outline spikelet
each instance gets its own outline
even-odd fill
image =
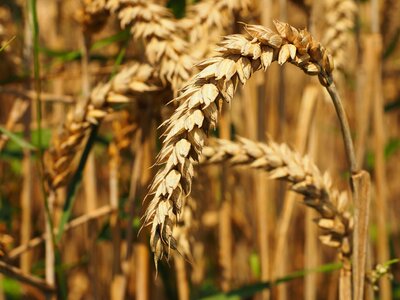
[[[323,175],[307,156],[302,157],[300,154],[293,151],[285,144],[280,145],[270,140],[266,144],[252,141],[244,138],[239,138],[237,143],[227,140],[217,140],[213,143],[215,146],[204,147],[201,163],[206,164],[212,164],[226,162],[236,165],[245,166],[268,171],[272,179],[278,179],[287,181],[291,183],[291,190],[304,196],[304,204],[316,210],[321,216],[315,220],[318,227],[323,229],[323,233],[320,237],[321,242],[330,247],[337,248],[341,259],[349,261],[351,256],[351,250],[350,237],[353,227],[351,215],[347,212],[348,200],[346,193],[340,193],[331,187],[331,177],[326,173]]]
[[[173,235],[176,239],[177,243],[177,249],[180,253],[182,255],[189,258],[192,256],[191,246],[192,242],[191,233],[196,228],[196,223],[194,218],[194,214],[196,210],[196,204],[195,200],[190,197],[185,199],[185,205],[182,211],[182,217],[177,221],[177,226],[173,228]]]
[[[182,199],[190,193],[193,174],[193,161],[198,161],[209,130],[216,127],[218,118],[218,112],[223,102],[231,102],[237,87],[239,83],[245,84],[252,74],[258,70],[262,69],[266,70],[273,61],[277,61],[281,64],[289,62],[297,66],[309,75],[317,75],[323,85],[329,85],[332,80],[331,75],[333,68],[332,59],[326,50],[305,30],[299,30],[285,23],[275,21],[276,31],[256,25],[249,25],[245,27],[250,36],[236,35],[227,36],[220,44],[218,56],[206,60],[198,64],[201,71],[191,79],[174,101],[182,103],[168,121],[164,122],[165,128],[163,146],[156,162],[165,166],[157,172],[148,194],[151,199],[145,214],[145,225],[151,225],[151,246],[154,253],[156,262],[163,257],[177,243],[172,235],[172,229],[181,210]]]

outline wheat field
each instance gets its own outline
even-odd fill
[[[400,299],[400,172],[400,0],[153,0],[1,0],[0,5],[0,299],[180,299],[229,300],[238,299],[299,299],[381,300]]]

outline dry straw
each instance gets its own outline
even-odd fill
[[[274,21],[276,31],[257,25],[249,25],[245,27],[250,36],[236,35],[227,36],[221,43],[218,49],[219,55],[201,62],[198,66],[201,70],[182,90],[181,95],[173,100],[182,103],[171,117],[163,124],[167,127],[164,136],[163,146],[156,163],[165,165],[156,175],[149,191],[151,199],[145,215],[145,225],[151,224],[151,246],[154,253],[156,262],[169,252],[170,247],[176,248],[176,242],[171,232],[184,205],[184,198],[190,193],[193,174],[193,162],[199,160],[209,129],[216,127],[218,116],[218,112],[224,101],[230,103],[239,82],[245,84],[254,72],[261,69],[266,70],[274,60],[281,64],[288,62],[294,64],[310,75],[317,75],[324,86],[328,86],[332,82],[331,74],[333,67],[332,59],[326,50],[305,30],[299,30],[285,23]]]
[[[332,180],[328,173],[322,174],[314,163],[310,160],[308,156],[302,156],[298,153],[292,150],[285,144],[278,144],[270,140],[266,144],[242,138],[238,138],[238,142],[234,142],[227,140],[216,140],[215,146],[208,146],[203,149],[201,163],[206,164],[210,164],[227,162],[234,165],[247,166],[252,168],[261,169],[269,172],[272,179],[280,179],[291,183],[290,189],[295,192],[304,196],[304,204],[318,212],[320,217],[315,220],[316,224],[325,231],[319,238],[323,244],[338,249],[340,257],[344,263],[350,265],[351,249],[352,218],[350,214],[347,210],[348,204],[348,198],[346,192],[339,192],[332,187]]]

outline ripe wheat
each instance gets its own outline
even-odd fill
[[[254,16],[257,10],[255,1],[251,0],[208,0],[206,1],[202,1],[193,5],[189,6],[185,18],[177,21],[179,25],[185,33],[192,45],[200,41],[204,43],[205,39],[209,41],[210,35],[220,40],[220,34],[227,34],[231,31],[238,16],[243,20],[250,17]]]
[[[320,214],[319,218],[315,220],[318,226],[325,231],[320,237],[321,242],[330,247],[337,248],[341,259],[350,263],[351,253],[351,243],[350,236],[352,232],[352,221],[351,214],[346,210],[348,205],[348,198],[345,192],[339,192],[332,187],[332,180],[328,173],[322,174],[314,163],[310,160],[308,156],[302,156],[298,153],[293,151],[285,144],[278,144],[270,140],[267,144],[256,142],[243,138],[239,138],[237,143],[227,140],[216,140],[215,146],[204,147],[201,160],[202,164],[210,164],[226,162],[235,165],[247,166],[252,168],[261,169],[269,172],[272,179],[281,179],[291,183],[290,189],[304,196],[304,204],[314,209]]]
[[[187,52],[188,44],[181,36],[180,30],[175,19],[170,11],[166,8],[160,5],[154,4],[144,0],[109,0],[106,5],[111,12],[117,14],[122,28],[129,26],[134,40],[139,41],[143,41],[145,49],[145,54],[148,61],[152,66],[158,66],[159,70],[159,75],[164,84],[170,83],[176,92],[183,82],[187,80],[190,76],[191,69],[194,63],[194,59]]]
[[[142,95],[145,92],[158,90],[157,81],[153,76],[154,72],[153,68],[148,65],[135,63],[130,66],[123,69],[108,83],[99,85],[93,89],[88,105],[83,107],[77,106],[77,108],[69,114],[60,134],[54,138],[50,152],[50,159],[47,159],[47,176],[49,187],[54,190],[65,184],[71,172],[71,162],[77,153],[82,141],[88,134],[92,125],[97,125],[112,109],[112,105],[118,103],[125,103],[131,101],[138,95]]]
[[[289,62],[297,66],[309,75],[318,75],[321,83],[326,86],[332,82],[333,61],[327,51],[305,30],[299,30],[285,23],[275,21],[276,31],[256,25],[249,25],[245,27],[250,36],[236,35],[227,36],[221,43],[218,49],[219,55],[201,62],[198,66],[201,70],[182,90],[181,95],[173,100],[182,102],[170,119],[165,122],[166,129],[163,147],[158,156],[157,163],[166,165],[156,175],[148,193],[152,198],[145,214],[145,225],[152,225],[151,232],[151,245],[156,263],[176,245],[176,241],[172,235],[172,231],[183,206],[184,197],[190,193],[193,174],[193,161],[198,161],[207,136],[208,130],[216,127],[218,116],[218,110],[221,106],[223,101],[231,102],[238,83],[244,84],[255,71],[262,69],[266,70],[274,60],[281,64]]]

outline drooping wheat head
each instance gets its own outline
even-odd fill
[[[346,192],[341,193],[332,187],[332,180],[328,173],[322,174],[315,164],[310,160],[308,156],[302,156],[298,153],[292,150],[285,144],[278,144],[270,140],[265,144],[238,137],[238,142],[234,142],[227,140],[216,140],[212,146],[204,147],[201,160],[202,164],[210,164],[227,162],[233,165],[239,165],[264,170],[270,173],[270,178],[284,180],[291,184],[290,189],[304,196],[304,204],[318,212],[320,217],[314,221],[325,232],[319,236],[321,241],[325,245],[338,249],[340,258],[346,263],[350,263],[351,251],[351,236],[353,224],[351,214],[347,211],[348,199]]]
[[[218,112],[224,101],[231,102],[239,82],[244,84],[255,71],[262,69],[266,70],[273,61],[283,64],[289,62],[297,66],[309,75],[318,75],[321,83],[326,86],[332,83],[333,62],[327,51],[305,30],[299,30],[285,23],[275,21],[276,31],[256,25],[246,25],[248,37],[238,34],[225,37],[218,49],[219,55],[201,62],[198,66],[201,71],[191,79],[181,91],[181,95],[173,100],[182,103],[168,121],[164,123],[166,127],[163,144],[157,160],[157,164],[166,164],[157,173],[150,188],[148,195],[151,199],[145,214],[145,220],[144,225],[151,225],[151,245],[156,264],[170,249],[176,247],[176,241],[172,234],[172,230],[178,219],[184,204],[184,198],[190,193],[193,174],[193,162],[199,160],[209,129],[215,128],[218,118]]]

